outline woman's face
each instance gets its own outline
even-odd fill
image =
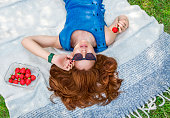
[[[85,58],[85,55],[88,53],[92,53],[96,58],[96,54],[93,47],[92,46],[89,42],[85,40],[81,40],[74,48],[73,53],[72,51],[72,55],[73,57],[76,53],[80,53],[84,56],[82,57]],[[82,69],[87,70],[88,70],[95,64],[95,60],[82,60],[78,61],[75,61],[75,67],[80,70],[84,70]]]

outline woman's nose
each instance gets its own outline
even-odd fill
[[[87,52],[86,50],[82,50],[81,52],[83,56],[84,59]]]

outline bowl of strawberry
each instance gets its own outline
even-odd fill
[[[27,88],[31,88],[35,87],[36,83],[37,83],[40,71],[38,67],[35,67],[30,65],[14,62],[16,63],[12,63],[9,67],[6,73],[5,78],[5,82],[10,85],[21,87]]]

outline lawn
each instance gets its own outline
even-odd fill
[[[141,9],[145,10],[148,15],[153,16],[155,17],[160,24],[164,24],[164,28],[165,32],[166,32],[170,33],[170,1],[168,0],[128,0],[128,2],[132,5],[138,5],[142,8]]]
[[[145,10],[148,15],[153,16],[156,18],[159,23],[164,24],[164,28],[165,32],[170,33],[170,23],[169,25],[170,19],[170,2],[167,1],[169,0],[128,0],[128,2],[132,5],[138,5],[144,10]],[[170,118],[170,102],[166,100],[165,104],[163,106],[159,107],[157,106],[162,103],[162,99],[159,97],[158,96],[156,101],[157,107],[157,109],[152,111],[150,111],[149,116],[150,114],[150,118]],[[7,108],[6,107],[4,99],[1,95],[0,97],[0,118],[9,118],[9,113]],[[147,118],[147,117],[144,113],[139,110],[138,110],[141,115],[143,118]],[[164,93],[165,96],[169,98],[170,96],[168,93]],[[134,118],[133,116],[132,118]]]

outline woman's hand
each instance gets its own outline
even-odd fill
[[[73,68],[74,64],[74,60],[73,62],[72,59],[73,57],[71,55],[65,54],[62,54],[58,55],[54,55],[52,59],[52,63],[59,67],[60,68],[64,70],[68,71]]]
[[[124,32],[129,26],[129,22],[128,17],[124,15],[121,15],[117,17],[117,26],[119,30],[118,33]]]
[[[118,28],[118,32],[114,34],[118,34],[124,32],[129,26],[129,22],[128,17],[124,15],[121,15],[117,17],[116,18],[113,23],[109,26],[109,30],[110,28],[111,32],[113,27],[117,27]]]

